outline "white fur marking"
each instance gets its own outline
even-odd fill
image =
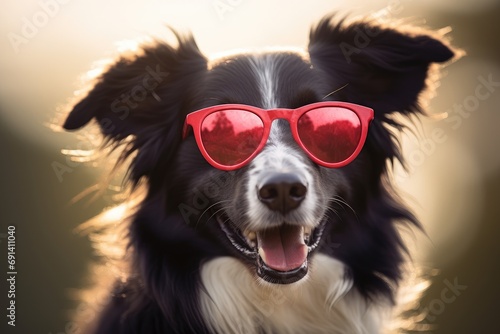
[[[317,254],[314,258],[308,277],[296,283],[287,285],[273,285],[256,278],[245,265],[235,258],[223,257],[215,259],[205,264],[202,269],[202,281],[206,289],[201,291],[201,305],[205,321],[214,332],[227,334],[234,333],[256,334],[261,332],[268,333],[298,334],[309,333],[334,333],[365,334],[380,333],[385,307],[369,305],[352,286],[352,282],[345,279],[344,274],[345,269],[342,263],[325,255]]]
[[[278,103],[276,96],[275,90],[276,84],[275,86],[276,75],[274,75],[275,67],[273,60],[271,55],[259,55],[251,58],[254,69],[257,76],[259,87],[261,94],[263,107],[267,109],[278,108]]]
[[[288,223],[306,226],[313,228],[317,226],[323,214],[316,206],[323,204],[318,202],[318,197],[314,178],[309,166],[305,162],[307,158],[304,153],[284,142],[282,129],[275,121],[272,125],[268,143],[264,149],[251,163],[251,172],[248,179],[248,191],[246,195],[248,204],[248,214],[249,220],[247,224],[249,229],[258,230],[266,228],[272,224],[281,221],[283,217],[278,217],[276,212],[272,212],[262,204],[257,195],[257,189],[262,179],[267,172],[288,173],[299,174],[305,180],[308,191],[306,197],[299,208],[289,213],[286,218]],[[258,83],[263,107],[269,109],[277,108],[280,104],[276,95],[277,80],[275,59],[273,54],[258,54],[250,58]]]

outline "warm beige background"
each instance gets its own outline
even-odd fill
[[[99,170],[83,164],[71,164],[72,172],[64,175],[60,183],[52,167],[53,162],[68,165],[60,149],[85,148],[73,134],[54,133],[46,126],[56,114],[56,109],[79,89],[78,78],[92,68],[95,61],[114,56],[117,49],[133,45],[121,41],[151,36],[171,38],[163,24],[193,31],[202,50],[209,54],[237,48],[282,45],[302,46],[306,45],[309,26],[324,14],[336,10],[354,15],[378,12],[382,16],[397,18],[410,17],[435,29],[451,25],[454,44],[466,50],[469,56],[447,67],[441,86],[429,109],[434,114],[448,113],[449,117],[460,117],[461,123],[449,123],[444,120],[423,120],[419,128],[420,146],[411,135],[403,138],[410,169],[409,175],[399,171],[396,180],[426,226],[430,238],[416,237],[417,259],[427,265],[442,269],[421,308],[431,307],[431,323],[441,325],[434,333],[499,333],[500,329],[497,307],[500,289],[499,252],[500,181],[499,126],[500,87],[494,87],[482,101],[474,97],[482,78],[500,82],[500,3],[494,0],[440,1],[383,0],[369,1],[303,1],[228,0],[172,1],[163,0],[131,1],[61,0],[56,8],[54,0],[4,0],[0,6],[0,148],[0,250],[0,272],[4,272],[5,239],[1,238],[8,225],[17,225],[18,280],[17,285],[17,333],[72,333],[65,312],[78,304],[69,298],[69,292],[85,283],[86,266],[92,254],[87,240],[72,233],[75,227],[110,204],[109,197],[90,204],[84,200],[72,205],[70,200],[84,189],[94,184]],[[468,287],[450,303],[444,303],[441,296],[448,283],[455,281]],[[24,32],[24,41],[15,48],[10,41],[15,34],[20,39]],[[6,308],[3,284],[0,291],[0,309]],[[470,112],[458,114],[455,106],[465,105]],[[214,9],[225,5],[227,11],[219,13]],[[393,11],[383,10],[390,4]]]

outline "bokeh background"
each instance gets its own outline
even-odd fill
[[[98,181],[101,166],[68,161],[62,150],[88,148],[76,134],[54,132],[49,126],[60,109],[81,86],[81,79],[98,67],[97,61],[115,56],[120,49],[134,46],[129,40],[140,40],[147,36],[171,39],[166,24],[194,34],[201,49],[208,55],[232,49],[281,45],[305,47],[310,26],[328,12],[339,11],[343,15],[376,14],[389,19],[409,18],[413,22],[435,29],[450,27],[453,44],[467,52],[467,56],[446,67],[437,95],[427,108],[436,117],[424,119],[417,123],[417,136],[405,134],[402,139],[410,171],[395,170],[395,181],[426,227],[428,237],[416,233],[413,239],[416,260],[428,268],[440,268],[419,308],[430,312],[426,322],[438,326],[433,333],[500,333],[498,310],[500,291],[500,246],[498,241],[500,209],[500,156],[499,152],[500,98],[500,2],[496,0],[432,1],[391,0],[313,1],[217,0],[194,1],[146,0],[142,1],[94,0],[3,0],[0,7],[0,309],[6,310],[6,234],[8,225],[16,225],[17,255],[16,328],[7,327],[5,314],[1,314],[0,333],[75,333],[67,313],[79,304],[71,296],[73,291],[87,283],[88,264],[94,257],[88,240],[73,231],[76,227],[112,203],[106,195],[94,201],[73,199]],[[58,177],[55,167],[67,166],[66,172]],[[455,284],[462,286],[454,291],[448,287]]]

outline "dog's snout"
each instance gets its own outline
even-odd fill
[[[277,173],[267,178],[260,188],[257,189],[259,200],[272,210],[281,212],[281,213],[285,214],[298,207],[305,197],[307,192],[307,187],[297,175],[289,173]]]

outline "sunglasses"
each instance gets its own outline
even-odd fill
[[[193,129],[195,140],[203,156],[213,167],[226,171],[235,170],[248,164],[264,147],[268,139],[272,122],[277,119],[284,119],[289,122],[293,138],[311,159],[319,165],[330,168],[336,168],[345,166],[354,160],[361,150],[365,142],[368,130],[368,126],[374,115],[373,109],[367,107],[350,103],[326,101],[307,105],[294,109],[286,109],[282,108],[265,110],[253,106],[237,104],[226,104],[209,107],[188,114],[184,123],[183,134],[184,139],[189,135],[189,125]]]

